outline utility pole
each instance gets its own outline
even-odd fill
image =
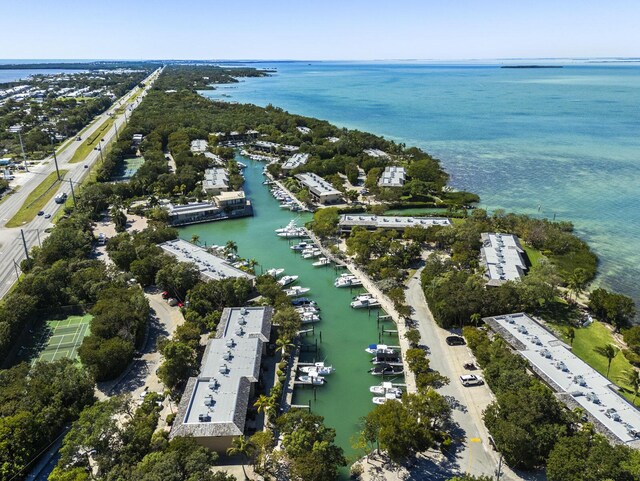
[[[69,181],[71,189],[72,196],[74,204],[74,208],[77,207],[75,194],[74,191],[73,187],[73,183],[71,179],[69,179]]]
[[[102,151],[101,143],[98,144],[98,149],[100,154],[101,162],[104,162]]]
[[[58,166],[56,152],[54,147],[53,152],[54,162],[58,181],[62,180],[61,179]]]
[[[39,231],[37,228],[36,230],[38,241],[39,246],[42,247],[40,238]]]
[[[116,140],[119,140],[119,138],[117,126],[116,122],[114,120],[114,127],[116,138]]]
[[[24,250],[26,259],[28,264],[30,264],[30,260],[27,246],[25,237],[23,229],[21,229],[21,235],[23,243]]]
[[[13,261],[16,274],[18,282],[20,282],[20,277],[19,275],[17,263],[15,261],[15,260]]]
[[[496,475],[496,481],[500,481],[501,474],[501,468],[503,456],[501,453],[500,456],[497,470]]]
[[[21,147],[22,154],[26,172],[29,172],[28,167],[26,155],[24,148],[24,146],[21,134],[21,130],[22,129],[18,130],[19,139]]]

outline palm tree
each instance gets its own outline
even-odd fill
[[[247,261],[248,262],[247,266],[255,275],[255,266],[259,264],[255,258],[252,258]]]
[[[470,315],[470,319],[474,324],[476,328],[478,324],[478,323],[481,319],[481,315],[478,313],[474,313]]]
[[[253,406],[257,408],[258,413],[268,413],[274,406],[273,399],[269,396],[264,395],[266,394],[261,394],[255,402]]]
[[[245,466],[246,462],[253,451],[253,445],[244,435],[233,439],[231,446],[227,450],[227,455],[231,456],[240,455],[245,462],[241,465],[242,467],[245,478],[247,480],[249,479],[246,473]]]
[[[282,356],[284,356],[289,347],[293,347],[294,345],[289,338],[283,337],[281,337],[276,340],[276,347],[280,349],[282,354]]]
[[[229,253],[232,252],[235,254],[237,253],[238,248],[237,243],[231,240],[228,240],[225,246],[225,252]]]
[[[631,388],[634,394],[634,397],[632,402],[635,406],[635,400],[640,390],[640,371],[634,368],[630,368],[623,371],[620,380],[628,384]]]
[[[608,379],[611,364],[613,359],[614,359],[620,350],[612,344],[606,344],[608,345],[595,347],[593,350],[598,354],[604,357],[608,360],[608,367],[606,376]]]
[[[200,237],[198,234],[193,234],[191,238],[191,242],[196,245],[199,245]]]

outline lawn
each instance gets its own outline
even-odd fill
[[[86,158],[98,144],[100,140],[113,125],[115,119],[109,117],[97,128],[95,132],[85,139],[81,145],[76,150],[70,160],[70,163],[76,163],[85,160]]]
[[[6,227],[17,227],[21,226],[35,218],[37,214],[55,194],[61,181],[58,180],[56,172],[52,172],[31,192],[18,212],[6,223]],[[60,169],[60,175],[62,179],[68,171]]]
[[[528,257],[532,267],[537,265],[541,259],[545,258],[545,256],[540,251],[529,246],[523,244],[523,246],[522,246],[526,253]]]
[[[572,352],[603,375],[606,376],[608,362],[606,358],[594,352],[594,348],[608,344],[615,344],[611,331],[603,323],[596,321],[586,328],[575,328],[575,338],[572,345]],[[630,401],[633,399],[633,394],[625,383],[620,380],[623,371],[627,369],[632,369],[633,367],[620,351],[613,360],[610,368],[609,378],[613,383],[626,389],[625,397]],[[636,406],[640,406],[640,399],[636,399]],[[568,343],[566,336],[563,336]]]

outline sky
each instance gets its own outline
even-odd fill
[[[640,57],[640,2],[636,0],[373,0],[235,0],[173,0],[111,0],[107,1],[45,0],[0,0],[3,21],[0,30],[0,59],[232,59],[371,60],[410,59],[441,60],[519,58]]]

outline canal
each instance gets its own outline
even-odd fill
[[[382,381],[367,372],[372,366],[370,362],[371,356],[363,350],[370,344],[378,342],[381,329],[396,329],[391,321],[378,324],[377,317],[379,310],[353,310],[349,305],[353,296],[363,290],[336,289],[332,284],[338,274],[332,265],[327,267],[312,267],[312,260],[306,260],[290,249],[289,245],[299,241],[287,241],[276,236],[274,230],[285,225],[293,218],[297,218],[299,226],[311,219],[310,213],[300,215],[281,208],[270,192],[268,186],[262,184],[265,179],[262,174],[263,164],[238,155],[238,160],[246,164],[244,189],[254,208],[254,217],[215,222],[190,226],[180,229],[180,236],[187,241],[196,233],[202,243],[223,245],[230,239],[237,243],[239,256],[258,261],[257,273],[276,267],[285,269],[285,274],[298,275],[299,279],[297,284],[311,289],[307,296],[313,298],[321,309],[322,320],[316,324],[315,335],[307,335],[304,339],[305,344],[318,344],[317,360],[322,360],[335,367],[336,371],[327,377],[327,383],[314,391],[307,387],[297,388],[294,397],[294,404],[307,404],[310,400],[312,412],[324,416],[326,425],[336,428],[336,443],[343,448],[346,456],[352,461],[357,452],[351,446],[360,429],[360,419],[374,407],[369,387]],[[397,345],[399,340],[393,335],[385,334],[383,340],[386,344]],[[304,352],[302,360],[313,361],[314,354]]]

